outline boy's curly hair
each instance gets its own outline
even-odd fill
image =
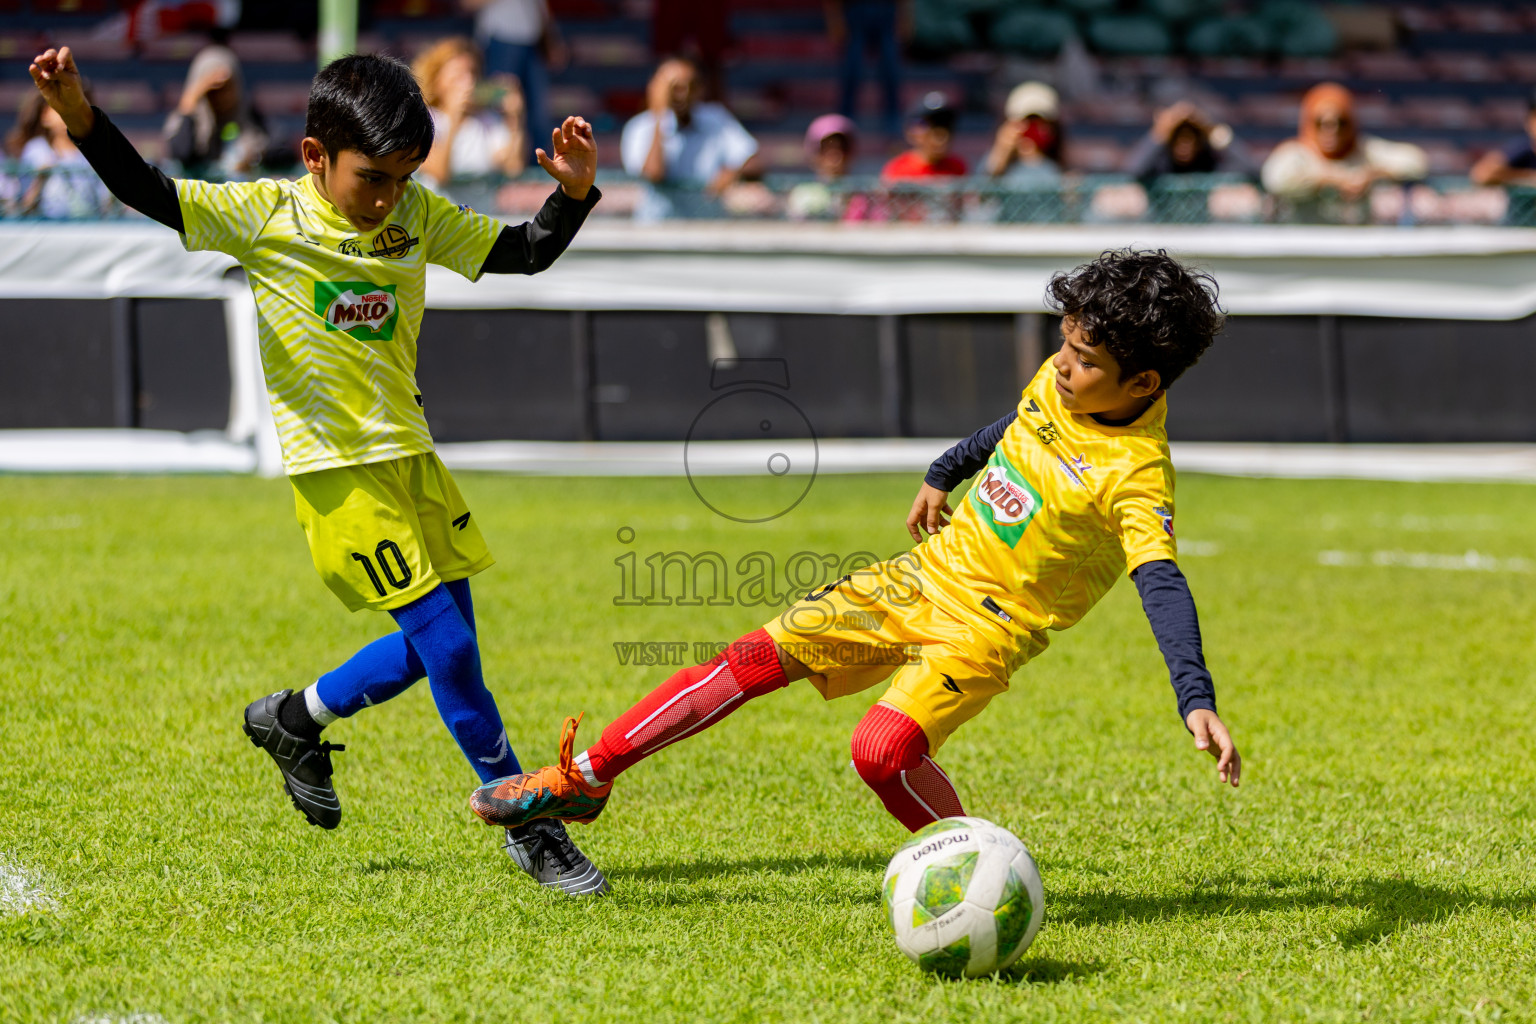
[[[1047,287],[1048,303],[1063,316],[1073,318],[1091,346],[1103,345],[1119,364],[1121,381],[1147,370],[1156,370],[1165,389],[1199,359],[1225,325],[1225,315],[1218,304],[1218,287],[1211,274],[1189,270],[1162,250],[1125,249],[1105,251],[1094,261],[1054,276]]]

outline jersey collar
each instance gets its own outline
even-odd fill
[[[314,174],[305,174],[300,187],[304,203],[319,219],[324,227],[341,234],[359,235],[364,233],[358,231],[340,212],[335,206],[318,191]]]

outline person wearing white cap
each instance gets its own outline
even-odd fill
[[[1061,180],[1061,130],[1059,116],[1059,98],[1055,89],[1042,82],[1033,81],[1020,84],[1011,91],[1005,103],[1004,118],[985,162],[985,169],[989,176],[1014,185],[1051,184]]]

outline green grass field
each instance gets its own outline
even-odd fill
[[[903,835],[849,768],[848,733],[879,691],[827,705],[799,683],[625,775],[603,820],[574,834],[615,883],[611,899],[576,902],[534,888],[464,805],[473,778],[421,687],[332,728],[345,821],[334,834],[307,827],[282,794],[275,769],[239,732],[241,708],[263,692],[307,683],[387,627],[383,616],[347,613],[313,575],[285,481],[0,477],[0,767],[0,1021],[828,1021],[1455,1021],[1536,1019],[1536,763],[1536,488],[1248,480],[1182,479],[1179,527],[1223,714],[1246,756],[1242,789],[1224,791],[1179,724],[1163,666],[1130,584],[1124,582],[941,752],[969,810],[1011,828],[1031,847],[1045,880],[1047,923],[1017,969],[1003,978],[954,983],[923,976],[897,952],[880,914],[880,872]],[[501,563],[474,581],[487,675],[525,765],[553,759],[563,715],[585,709],[588,737],[672,670],[619,665],[615,642],[729,640],[772,616],[756,607],[616,607],[623,554],[717,549],[731,562],[749,552],[897,552],[915,478],[823,478],[794,513],[766,525],[741,526],[710,515],[682,480],[555,480],[465,475],[460,481]]]

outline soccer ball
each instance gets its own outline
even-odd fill
[[[899,948],[922,969],[952,977],[974,977],[1001,971],[1011,966],[1031,943],[1043,918],[1043,890],[1037,867],[1023,843],[1005,829],[976,817],[951,817],[924,827],[895,852],[884,875],[884,903]]]

